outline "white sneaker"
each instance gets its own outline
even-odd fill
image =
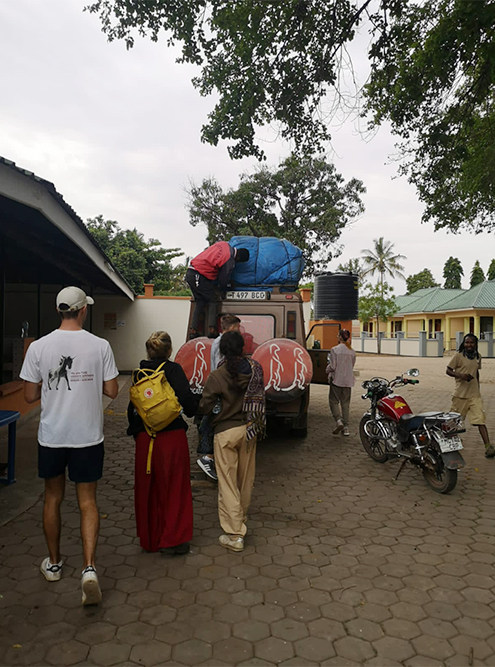
[[[58,564],[51,564],[49,556],[42,561],[40,567],[40,571],[44,576],[46,580],[50,582],[61,580],[63,561],[62,559]]]
[[[234,551],[239,552],[244,549],[244,540],[241,536],[236,538],[230,535],[222,534],[219,538],[219,543],[226,548]]]
[[[338,434],[344,429],[344,425],[342,421],[341,419],[337,420],[336,425],[332,432],[334,434]]]
[[[94,567],[90,565],[85,568],[82,573],[82,579],[81,583],[82,591],[82,605],[92,605],[99,604],[102,599],[102,595],[96,571]]]
[[[346,425],[343,429],[343,436],[350,436],[349,428]]]

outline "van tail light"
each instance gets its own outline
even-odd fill
[[[296,311],[289,311],[287,314],[287,331],[286,335],[288,339],[296,339]]]

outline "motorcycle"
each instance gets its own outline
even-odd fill
[[[405,465],[409,462],[420,468],[427,483],[436,492],[446,494],[456,487],[458,470],[466,465],[460,451],[464,448],[459,434],[465,432],[460,414],[453,412],[429,412],[414,414],[404,398],[394,393],[395,388],[409,384],[418,384],[419,369],[412,369],[390,381],[380,377],[375,377],[362,383],[365,392],[361,398],[370,400],[370,408],[363,416],[360,422],[359,431],[362,444],[368,455],[376,462],[383,463],[390,459],[403,459],[395,479],[397,479]]]

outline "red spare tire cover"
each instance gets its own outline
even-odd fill
[[[287,402],[301,396],[311,382],[313,371],[311,357],[305,348],[295,341],[283,338],[267,340],[256,349],[252,355],[263,367],[266,397],[277,402]]]
[[[199,337],[186,342],[178,351],[175,358],[175,362],[181,365],[188,380],[193,393],[202,393],[207,378],[210,372],[211,350],[213,339],[206,337]]]

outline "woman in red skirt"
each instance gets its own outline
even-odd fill
[[[152,552],[160,551],[165,555],[183,554],[188,552],[193,529],[192,495],[190,481],[190,460],[186,431],[188,427],[181,415],[156,435],[153,447],[150,474],[147,474],[147,461],[150,439],[140,418],[133,405],[129,403],[128,412],[129,426],[127,434],[134,436],[136,444],[135,461],[135,512],[138,535],[142,549]],[[146,342],[148,359],[140,362],[140,368],[156,370],[163,362],[165,375],[186,415],[191,418],[196,413],[200,397],[191,392],[189,383],[181,366],[169,360],[172,350],[170,335],[163,331],[153,332]]]

